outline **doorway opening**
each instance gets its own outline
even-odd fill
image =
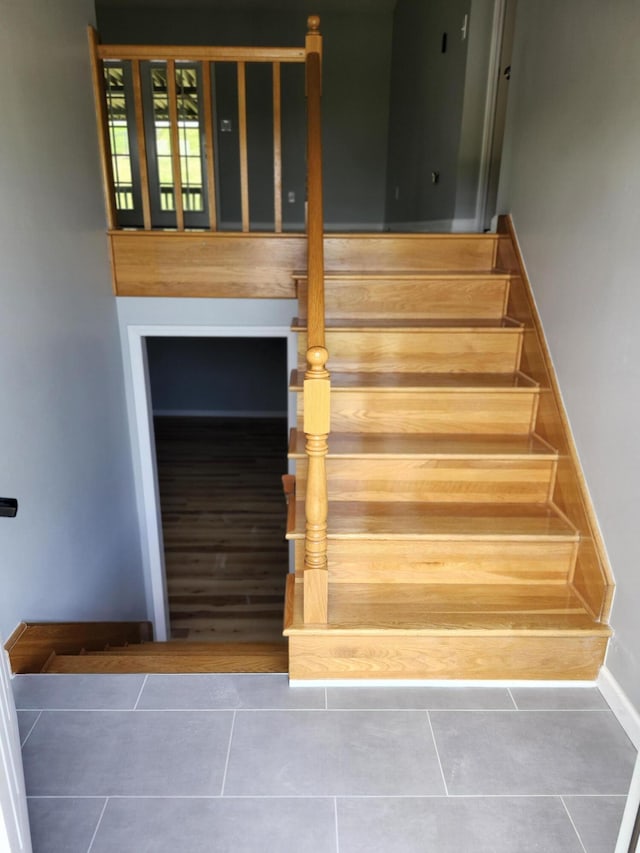
[[[170,429],[172,418],[190,419],[200,433],[207,419],[221,422],[226,419],[229,433],[229,421],[240,421],[248,428],[263,423],[267,434],[275,431],[278,459],[263,463],[278,469],[272,510],[280,515],[280,540],[284,537],[286,506],[280,478],[288,469],[285,447],[289,430],[295,423],[296,409],[295,394],[287,392],[289,372],[297,365],[297,346],[295,334],[286,326],[246,326],[130,325],[127,331],[135,437],[137,453],[140,512],[150,617],[153,623],[154,637],[157,641],[171,640],[171,629],[154,421],[154,407],[157,421]],[[230,494],[237,486],[237,465],[217,506],[223,515]],[[291,563],[291,549],[279,541],[274,547],[283,549],[281,575],[283,586]],[[262,365],[268,375],[277,404],[265,402],[268,382],[262,374]],[[209,403],[193,403],[198,384],[202,392],[210,395]],[[183,453],[196,446],[193,435],[181,443]],[[244,453],[251,444],[251,452],[259,459],[256,441],[244,441]],[[200,638],[205,642],[222,642],[221,637]],[[255,554],[255,564],[260,563],[264,547]],[[266,509],[264,494],[255,503]],[[272,340],[260,350],[260,341],[264,339]],[[198,371],[197,358],[207,369]],[[241,394],[252,403],[240,404]],[[218,545],[210,542],[210,555]],[[215,388],[218,394],[211,403],[211,395]],[[238,350],[248,353],[247,357],[238,355]],[[250,642],[239,637],[233,642]],[[235,403],[231,402],[230,394],[235,394]],[[201,340],[204,348],[197,350]],[[168,382],[162,386],[163,375]]]
[[[285,538],[286,511],[280,478],[287,469],[287,347],[283,338],[213,338],[157,337],[147,340],[147,349],[163,539],[170,638],[190,642],[281,642],[285,579],[288,569],[288,548]]]

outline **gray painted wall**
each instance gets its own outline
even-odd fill
[[[0,632],[6,636],[20,620],[142,618],[146,616],[137,516],[135,506],[115,303],[111,291],[85,25],[92,20],[92,3],[82,0],[51,3],[41,0],[0,0],[0,61],[3,79],[0,133],[0,288],[4,302],[0,317],[0,445],[2,449],[0,492],[21,502],[17,519],[0,518],[3,575],[0,581]]]
[[[226,338],[152,337],[147,340],[147,353],[154,412],[166,414],[193,413],[209,414],[244,413],[248,416],[261,413],[286,416],[288,376],[286,338]]]
[[[348,226],[381,229],[384,219],[392,23],[391,3],[383,3],[363,14],[358,8],[308,0],[296,8],[233,8],[223,0],[202,5],[121,5],[108,0],[96,0],[99,33],[103,42],[122,43],[300,46],[304,43],[307,15],[319,12],[324,39],[323,118],[325,221],[328,229]],[[289,227],[304,225],[305,155],[304,82],[301,66],[283,71],[283,158],[284,218]],[[249,164],[252,222],[263,222],[272,216],[273,201],[271,117],[264,114],[265,102],[271,98],[270,82],[259,69],[248,76],[249,126]],[[226,79],[222,68],[218,80],[219,118],[232,118],[234,133],[218,134],[223,224],[228,227],[239,221],[239,190],[237,184],[237,120],[235,79]],[[295,191],[296,203],[286,203],[287,191]]]
[[[470,0],[436,0],[420,3],[415,0],[399,0],[394,13],[393,56],[391,77],[386,216],[388,224],[402,227],[409,223],[430,223],[454,218],[458,180],[458,159],[464,98],[467,40],[462,40],[460,30],[464,17],[470,11]],[[431,175],[434,171],[440,174],[439,183],[432,183]],[[447,50],[442,52],[443,32],[447,34]]]
[[[636,706],[640,709],[640,539],[637,532],[640,515],[640,337],[638,333],[640,249],[640,110],[637,103],[640,78],[640,6],[636,0],[619,0],[606,4],[596,0],[519,0],[506,142],[509,154],[500,189],[501,211],[512,211],[586,476],[613,567],[617,586],[612,617],[615,632],[607,659],[608,667]]]

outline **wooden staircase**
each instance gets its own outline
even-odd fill
[[[331,377],[331,432],[326,462],[328,501],[328,622],[311,623],[304,618],[305,502],[308,466],[303,431],[303,395],[299,393],[298,426],[291,436],[290,457],[296,460],[295,500],[290,500],[287,538],[295,541],[296,571],[289,579],[284,633],[289,639],[289,671],[292,679],[594,679],[603,660],[609,631],[606,623],[612,588],[541,333],[512,233],[468,238],[432,234],[414,239],[411,253],[396,254],[394,238],[388,238],[389,258],[383,259],[380,237],[372,254],[384,269],[351,271],[346,248],[339,260],[339,268],[325,273],[326,339]],[[296,275],[300,315],[293,325],[299,339],[299,370],[292,375],[291,389],[302,392],[307,344],[307,280]],[[441,257],[448,256],[451,269],[435,268]]]

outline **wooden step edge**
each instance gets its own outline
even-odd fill
[[[457,321],[444,320],[432,321],[424,319],[412,324],[404,323],[399,319],[392,324],[379,322],[372,318],[367,318],[366,323],[359,323],[353,318],[343,318],[333,319],[326,322],[325,330],[327,334],[334,332],[346,332],[372,334],[396,333],[437,334],[447,335],[458,334],[493,334],[522,335],[525,324],[506,315],[493,323],[467,318]],[[299,333],[306,333],[308,327],[305,319],[293,318],[291,326],[291,331]]]
[[[364,270],[354,271],[325,271],[324,275],[325,281],[355,281],[359,280],[392,281],[416,281],[440,279],[451,280],[462,279],[466,280],[483,279],[501,280],[508,281],[515,277],[515,273],[505,270],[490,268],[485,269],[461,270],[411,270],[397,271],[389,270],[373,272]],[[292,277],[295,282],[307,282],[307,271],[293,271]]]
[[[522,451],[474,452],[448,451],[450,452],[424,451],[413,452],[405,451],[338,451],[332,450],[332,444],[331,435],[338,435],[334,433],[329,436],[329,451],[326,459],[408,459],[435,460],[522,461],[526,460],[557,461],[559,457],[558,451],[535,433],[528,435],[531,440],[538,443],[547,449],[543,452]],[[296,460],[307,458],[306,451],[297,449],[298,429],[294,427],[290,430],[288,458]],[[439,438],[452,440],[446,435],[434,435],[433,440]],[[400,434],[403,438],[407,436]]]
[[[405,637],[450,637],[454,636],[467,637],[592,637],[610,638],[614,632],[609,626],[597,623],[592,626],[580,628],[483,628],[471,628],[453,627],[446,629],[441,628],[393,627],[376,628],[372,627],[339,627],[311,625],[307,626],[299,623],[292,623],[283,633],[288,637],[302,636],[363,637],[398,636]]]
[[[336,371],[330,375],[332,392],[344,393],[365,391],[371,393],[439,393],[462,394],[470,393],[539,394],[540,390],[539,383],[519,370],[511,371],[501,373],[481,374],[461,371],[457,372],[445,371],[441,372],[405,373],[397,371],[381,372],[358,372]],[[495,384],[473,384],[476,376],[500,377],[509,376],[521,384],[503,385],[494,380]],[[302,392],[305,374],[304,370],[295,369],[291,371],[289,386],[291,392]],[[453,376],[457,379],[467,379],[469,384],[446,385],[439,381],[448,375]],[[374,376],[387,377],[391,380],[389,384],[384,384],[378,380],[375,384],[370,381]],[[398,377],[406,377],[400,382],[396,381]],[[432,378],[433,384],[428,384],[428,377]]]

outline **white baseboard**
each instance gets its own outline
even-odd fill
[[[159,409],[153,411],[153,417],[199,417],[222,418],[287,418],[287,410],[278,410],[274,411],[264,410],[213,410],[191,409],[169,410],[171,409]]]
[[[640,714],[628,697],[608,668],[603,665],[597,680],[597,686],[636,749],[640,750]]]

